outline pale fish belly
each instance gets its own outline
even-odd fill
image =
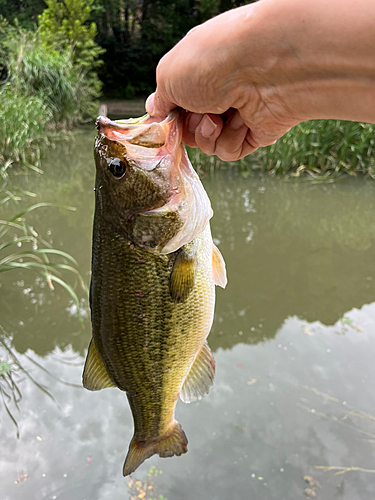
[[[161,421],[167,421],[167,410],[173,402],[175,403],[181,389],[198,353],[202,347],[210,331],[213,319],[215,300],[215,287],[212,268],[212,258],[213,246],[209,222],[204,231],[197,237],[198,243],[197,257],[198,261],[197,273],[194,287],[185,303],[177,304],[174,310],[171,322],[174,326],[172,335],[168,335],[169,364],[170,370],[164,375],[163,392],[163,399],[166,403],[161,414]]]

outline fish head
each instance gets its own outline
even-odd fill
[[[112,121],[104,116],[97,119],[98,134],[95,144],[95,155],[97,171],[96,190],[105,219],[125,234],[135,244],[154,252],[163,253],[171,253],[190,241],[204,229],[212,213],[209,199],[196,173],[190,163],[181,140],[183,118],[180,111],[173,111],[165,120],[158,122],[146,115],[138,119]]]

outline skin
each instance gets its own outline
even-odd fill
[[[296,124],[313,119],[339,119],[375,123],[375,2],[368,0],[263,0],[222,14],[195,28],[161,59],[157,68],[157,90],[147,100],[146,109],[154,118],[162,119],[177,106],[187,109],[182,140],[191,147],[199,147],[205,154],[214,154],[226,161],[234,161],[251,153],[259,147],[272,144]]]

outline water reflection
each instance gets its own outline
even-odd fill
[[[144,478],[151,464],[164,471],[157,479],[158,492],[170,500],[266,498],[270,500],[304,498],[304,475],[317,476],[322,488],[316,493],[319,500],[375,498],[375,477],[367,472],[351,472],[339,477],[313,466],[356,466],[375,470],[373,450],[375,427],[372,415],[375,402],[373,383],[375,376],[373,332],[375,327],[375,261],[372,254],[375,236],[375,184],[355,179],[331,185],[294,184],[267,178],[243,178],[240,173],[219,172],[203,179],[215,212],[211,230],[228,266],[228,289],[218,289],[215,321],[209,340],[217,362],[217,378],[211,393],[196,405],[177,404],[177,417],[189,437],[189,453],[169,461],[153,457],[136,472]],[[132,419],[124,393],[110,389],[95,394],[63,384],[30,362],[28,355],[62,381],[80,385],[84,354],[91,334],[85,296],[80,297],[85,329],[80,326],[68,294],[60,287],[51,292],[35,274],[14,272],[1,275],[0,301],[1,323],[8,335],[7,342],[38,383],[45,385],[57,400],[58,406],[26,379],[18,385],[23,395],[18,416],[21,439],[16,441],[14,427],[4,411],[0,411],[1,438],[0,479],[2,500],[19,500],[27,498],[69,500],[73,499],[110,500],[129,497],[120,471],[132,433]],[[24,177],[25,187],[38,192],[38,201],[52,201],[78,207],[75,213],[49,207],[30,214],[30,222],[58,247],[72,254],[79,262],[81,273],[89,280],[94,173],[91,136],[83,136],[75,150],[56,150],[45,166],[46,173],[39,179]]]
[[[216,315],[209,343],[215,351],[220,347],[229,348],[239,342],[257,343],[265,338],[272,338],[286,317],[295,315],[310,321],[317,319],[327,325],[334,324],[347,310],[374,301],[375,293],[372,281],[375,277],[375,261],[372,256],[375,236],[375,187],[373,183],[355,179],[349,179],[333,185],[317,185],[286,182],[277,179],[243,178],[240,173],[220,171],[213,176],[204,176],[203,181],[210,196],[215,213],[212,224],[214,238],[227,262],[229,281],[226,291],[218,289]],[[50,170],[47,161],[44,176],[24,179],[29,189],[38,191],[38,199],[76,206],[77,212],[70,212],[56,208],[39,209],[31,214],[29,219],[35,228],[44,228],[43,237],[72,254],[79,261],[81,273],[89,280],[93,202],[93,168],[91,135],[83,135],[72,150],[52,152],[54,169]],[[2,280],[3,292],[0,297],[3,323],[6,329],[15,333],[16,348],[22,353],[30,346],[43,356],[56,346],[72,345],[80,354],[84,352],[90,328],[86,321],[87,330],[83,335],[74,317],[74,312],[65,292],[57,289],[51,294],[32,274],[9,274]],[[82,296],[82,312],[87,315],[87,300]],[[15,317],[12,304],[20,303],[19,312]],[[31,323],[36,326],[24,328]]]
[[[317,319],[327,325],[334,324],[347,310],[372,302],[375,298],[375,293],[372,281],[375,276],[375,262],[373,258],[375,235],[375,189],[373,184],[351,180],[335,185],[293,184],[271,179],[245,179],[241,181],[239,177],[218,176],[215,180],[206,183],[215,211],[212,227],[213,233],[227,262],[229,281],[227,290],[218,292],[217,314],[211,341],[213,348],[224,347],[228,348],[241,341],[255,343],[274,336],[277,330],[287,316],[297,315],[310,321]],[[225,335],[228,330],[236,333]]]
[[[143,478],[152,464],[165,471],[157,482],[158,490],[168,499],[221,498],[265,498],[272,500],[302,498],[305,487],[303,477],[308,474],[317,477],[322,486],[318,498],[332,500],[341,482],[334,476],[318,470],[314,466],[336,465],[374,468],[373,451],[374,421],[370,417],[375,402],[372,382],[375,378],[373,335],[375,324],[375,304],[346,313],[354,326],[361,325],[361,332],[348,325],[345,337],[341,336],[342,323],[327,327],[319,322],[309,323],[293,317],[286,320],[274,340],[255,346],[239,344],[229,350],[218,349],[216,356],[218,369],[215,386],[208,396],[198,403],[190,405],[177,404],[177,417],[190,437],[189,452],[180,458],[164,460],[154,457],[140,467],[138,474]],[[5,500],[30,498],[70,500],[74,498],[109,500],[117,497],[127,498],[125,482],[121,475],[121,467],[132,432],[132,419],[123,394],[114,389],[93,393],[64,386],[39,372],[39,381],[49,386],[60,405],[60,409],[46,398],[34,385],[23,385],[25,405],[20,419],[21,441],[15,446],[14,433],[1,414],[2,436],[2,453],[0,457],[1,482]],[[374,498],[375,480],[371,474],[358,473],[347,477],[342,497],[348,500]],[[74,357],[73,350],[62,352],[56,349],[52,355],[38,361],[65,380],[74,381],[80,377],[82,367],[55,361]],[[15,485],[17,474],[27,474],[27,482]]]

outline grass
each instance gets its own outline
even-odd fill
[[[274,144],[265,148],[261,148],[251,155],[236,162],[223,162],[215,157],[208,157],[198,150],[189,148],[189,155],[193,164],[201,171],[213,171],[217,168],[235,168],[249,174],[253,172],[265,172],[269,174],[290,177],[298,177],[303,176],[316,180],[326,181],[345,175],[364,175],[375,179],[375,124],[369,124],[332,120],[318,120],[303,123],[296,126]]]
[[[0,87],[0,99],[2,103],[0,110],[0,120],[2,124],[0,128],[0,173],[3,177],[10,166],[16,163],[32,166],[34,169],[40,158],[40,146],[42,142],[46,142],[45,135],[45,130],[52,116],[52,114],[45,103],[37,96],[18,95],[9,83]]]
[[[353,467],[331,466],[314,466],[315,469],[324,471],[325,472],[335,471],[335,475],[339,475],[354,471],[360,472],[371,473],[375,473],[375,470],[371,469],[367,469],[360,467],[355,466]]]
[[[88,294],[88,289],[77,269],[78,265],[74,258],[65,252],[53,248],[28,224],[26,215],[34,210],[55,205],[48,203],[37,203],[17,213],[12,217],[5,220],[0,220],[0,273],[18,270],[36,273],[44,277],[51,291],[56,284],[64,288],[75,304],[77,309],[78,318],[83,328],[83,321],[80,315],[80,303],[76,290],[67,278],[67,273],[74,276],[84,294]],[[18,411],[22,395],[19,383],[26,377],[43,392],[55,402],[54,398],[47,388],[38,383],[22,365],[11,348],[8,340],[10,336],[0,324],[0,354],[4,352],[7,357],[0,355],[0,393],[4,409],[16,428],[19,439],[19,429],[14,410]],[[19,196],[3,188],[0,192],[3,197],[0,201],[0,205],[9,200],[19,202]],[[55,377],[31,358],[26,355],[31,362],[50,375]],[[72,210],[72,207],[58,207]],[[58,379],[62,383],[72,385],[65,382]]]
[[[24,166],[33,169],[37,175],[41,172],[37,165],[28,163],[24,156],[25,152],[24,147],[28,148],[30,144],[27,140],[27,133],[24,137],[12,138],[18,141],[18,146],[13,151],[13,161],[10,157],[6,162],[3,157],[0,166],[0,209],[13,207],[14,215],[6,217],[0,217],[0,274],[17,270],[23,272],[34,272],[43,277],[52,291],[56,284],[64,289],[76,305],[78,317],[83,328],[83,321],[80,315],[80,303],[77,293],[77,288],[87,295],[89,290],[78,270],[78,265],[74,258],[67,253],[52,247],[28,221],[28,216],[31,212],[49,207],[56,207],[68,210],[75,210],[75,208],[51,203],[33,203],[26,208],[20,209],[20,202],[36,196],[34,193],[23,190],[13,190],[8,187],[9,176],[8,172],[15,158],[14,151],[19,148],[18,159]],[[17,429],[17,437],[19,437],[19,429],[15,413],[19,408],[19,404],[22,398],[20,384],[24,378],[28,379],[54,401],[54,397],[45,387],[38,383],[22,365],[11,348],[9,340],[11,333],[5,331],[4,327],[0,324],[0,395],[5,411]],[[38,367],[52,376],[53,375],[32,359],[26,355]],[[36,136],[38,132],[38,123],[35,126]],[[74,276],[75,285],[70,284]]]
[[[69,273],[75,276],[82,290],[88,293],[87,287],[77,268],[78,264],[75,259],[65,252],[54,248],[40,236],[36,230],[27,222],[27,214],[43,207],[56,207],[75,211],[74,207],[45,203],[36,203],[8,218],[0,221],[0,274],[18,269],[34,271],[43,276],[48,284],[50,289],[54,290],[54,283],[63,287],[76,304],[79,315],[79,300],[76,291],[64,278],[64,274]],[[0,206],[10,199],[17,204],[21,197],[5,189],[6,184],[3,180],[3,189],[0,185],[0,197],[3,190],[3,198],[0,198]]]
[[[54,402],[57,404],[55,399],[46,387],[38,383],[22,365],[9,345],[5,338],[7,336],[5,331],[0,324],[0,346],[5,355],[0,356],[0,392],[5,410],[10,419],[16,427],[17,437],[19,439],[20,435],[18,423],[11,406],[13,406],[16,411],[20,411],[19,403],[22,401],[22,393],[20,388],[20,384],[24,378],[28,378],[31,382]]]
[[[342,426],[348,431],[355,432],[360,435],[361,439],[366,439],[370,442],[374,442],[375,434],[363,427],[364,421],[369,424],[373,424],[375,420],[374,416],[359,409],[345,402],[345,411],[350,410],[340,417],[332,413],[326,413],[320,412],[315,409],[311,408],[305,404],[301,404],[297,402],[296,406],[318,418],[332,422],[336,425]],[[335,475],[341,475],[350,472],[361,472],[375,474],[375,469],[365,468],[358,466],[347,466],[315,465],[314,469],[326,472],[334,472]],[[314,387],[306,386],[302,386],[305,390],[322,399],[326,403],[330,403],[338,406],[340,414],[342,411],[343,403],[339,398],[323,392]],[[360,419],[361,425],[356,424],[356,419]],[[347,419],[351,419],[353,423],[347,423]],[[306,476],[308,479],[310,476]]]

